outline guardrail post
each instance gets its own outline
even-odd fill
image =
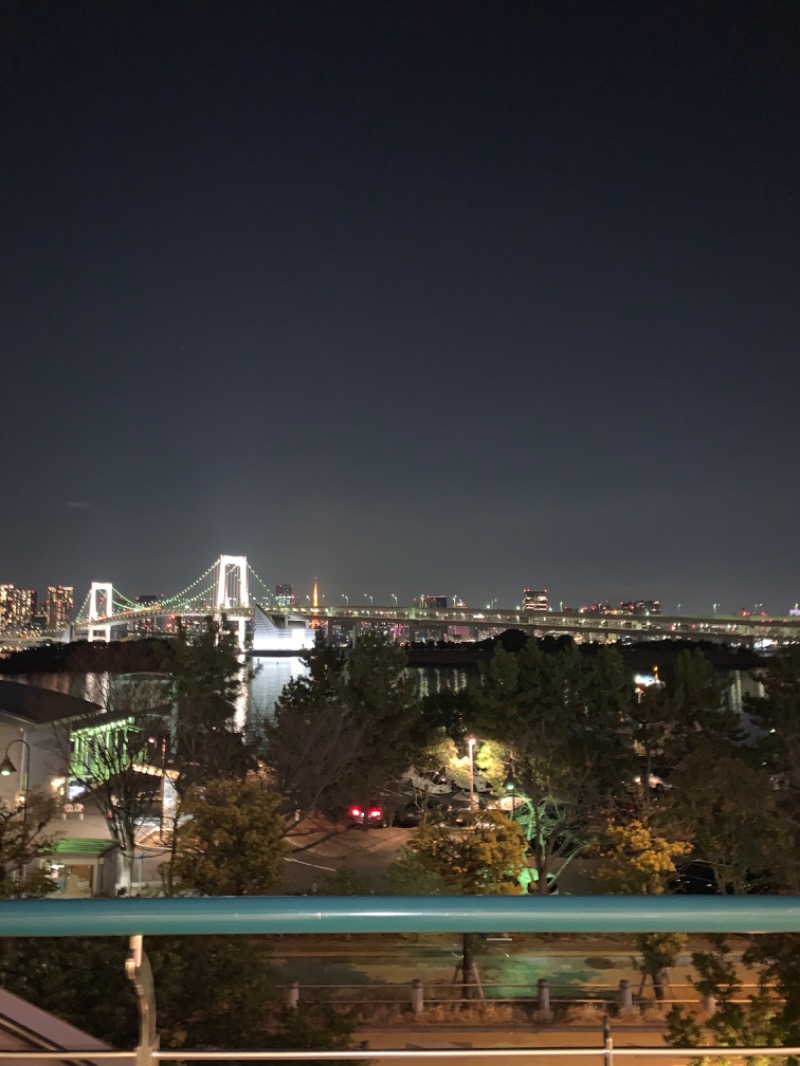
[[[139,1037],[136,1049],[136,1066],[153,1066],[159,1045],[159,1039],[156,1029],[156,1004],[153,978],[149,960],[143,949],[143,936],[135,935],[129,938],[129,952],[125,962],[125,972],[135,988],[139,1018]]]
[[[613,1041],[611,1033],[611,1028],[607,1013],[603,1018],[604,1066],[613,1066]]]
[[[633,997],[629,979],[621,979],[619,984],[618,999],[620,1009],[632,1008],[633,1004]]]
[[[537,982],[537,1007],[540,1012],[550,1012],[550,993],[548,980],[545,978],[540,978]]]
[[[287,988],[286,997],[286,1005],[288,1009],[297,1009],[299,1002],[300,988],[299,981],[295,979],[291,982]]]
[[[422,1014],[424,1009],[424,994],[422,981],[418,978],[414,978],[411,982],[411,1008],[414,1015],[418,1016]]]

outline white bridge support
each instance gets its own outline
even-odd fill
[[[89,602],[88,627],[88,633],[87,638],[89,642],[100,640],[108,642],[111,638],[111,625],[105,622],[99,625],[93,624],[100,618],[104,619],[113,614],[113,585],[109,582],[100,582],[94,581],[91,586]]]
[[[218,562],[218,569],[216,593],[216,611],[220,612],[233,607],[249,608],[248,564],[246,556],[239,556],[221,555]]]
[[[249,574],[246,556],[221,555],[218,562],[215,602],[215,614],[217,618],[227,611],[250,611],[249,594]],[[240,651],[244,651],[246,642],[246,627],[248,618],[237,613],[237,617],[228,617],[228,624],[235,623],[237,628],[237,638]]]

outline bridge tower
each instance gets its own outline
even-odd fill
[[[215,614],[218,618],[223,613],[228,614],[229,622],[236,622],[239,647],[244,651],[246,626],[250,613],[249,590],[249,574],[246,556],[221,555],[218,562],[215,601]]]
[[[113,588],[112,583],[94,581],[91,586],[89,602],[88,627],[87,641],[103,640],[109,642],[111,635],[111,625],[107,623],[96,625],[92,624],[98,619],[109,617],[113,612]]]

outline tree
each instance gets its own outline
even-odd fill
[[[667,1015],[667,1041],[674,1046],[691,1047],[706,1044],[735,1047],[749,1046],[778,1047],[795,1042],[784,1017],[786,1008],[768,988],[768,980],[774,976],[767,965],[757,971],[758,992],[743,1001],[736,963],[730,958],[728,944],[722,935],[709,935],[710,952],[693,952],[692,961],[698,976],[688,978],[700,995],[713,997],[715,1005],[713,1012],[701,1019],[688,1014],[683,1006],[675,1005]],[[751,956],[748,965],[757,964]]]
[[[101,811],[106,813],[110,833],[120,852],[122,863],[121,888],[130,891],[136,840],[144,823],[152,817],[154,808],[162,793],[164,766],[164,752],[169,732],[169,721],[160,715],[125,713],[113,715],[95,716],[74,722],[69,760],[69,776],[73,782],[82,788],[86,799],[94,799]]]
[[[747,892],[753,871],[765,865],[764,840],[774,841],[785,829],[767,769],[746,750],[736,751],[719,742],[700,741],[697,747],[683,759],[671,777],[671,787],[666,804],[666,814],[673,821],[682,826],[693,843],[694,852],[711,866],[718,891],[723,894]]]
[[[56,813],[56,800],[31,790],[25,797],[25,801],[0,809],[0,897],[42,896],[52,891],[55,886],[41,869],[26,872],[26,866],[50,851],[54,839],[45,833],[47,826]]]
[[[404,675],[406,664],[402,650],[375,633],[365,633],[346,656],[319,641],[305,656],[309,674],[290,683],[283,692],[272,720],[266,719],[264,760],[277,787],[288,796],[301,814],[319,811],[332,815],[352,800],[361,802],[365,807],[379,797],[381,790],[400,779],[422,747],[419,706]]]
[[[162,668],[169,674],[174,711],[169,765],[177,771],[176,785],[179,793],[210,777],[244,777],[255,765],[254,754],[245,743],[243,735],[233,727],[235,704],[241,693],[241,668],[235,636],[223,629],[211,618],[199,633],[189,634],[181,627],[176,637],[164,646],[161,657]]]
[[[316,812],[332,813],[343,804],[341,783],[349,774],[354,752],[361,741],[361,730],[351,710],[337,702],[306,704],[284,694],[276,706],[274,717],[263,720],[266,743],[264,761],[270,770],[275,790],[287,798],[297,813],[305,815]]]
[[[793,893],[800,893],[800,646],[783,650],[767,661],[763,677],[765,692],[764,698],[748,700],[747,711],[761,730],[757,751],[770,776],[770,783],[779,818],[772,826],[765,842],[768,850],[770,868],[777,882]]]
[[[203,1049],[312,1048],[336,1050],[349,1046],[354,1024],[352,1016],[320,1006],[301,1004],[296,1011],[287,1012],[277,1000],[276,975],[263,939],[240,936],[147,937],[145,946],[153,971],[156,994],[158,1032],[163,1047]],[[128,943],[122,938],[90,938],[9,938],[0,940],[0,985],[117,1047],[131,1047],[137,1040],[137,1016],[133,988],[123,975]]]
[[[288,850],[284,839],[285,823],[278,811],[280,797],[269,790],[262,779],[254,776],[243,782],[221,779],[209,781],[203,787],[195,786],[186,794],[183,805],[184,822],[177,829],[173,869],[166,872],[169,880],[207,895],[258,895],[268,892],[282,878],[284,856]]]
[[[536,641],[529,641],[517,655],[498,648],[471,694],[473,722],[479,734],[505,744],[513,760],[517,818],[528,838],[532,881],[544,895],[592,835],[595,813],[618,784],[620,760],[618,735],[622,710],[632,695],[632,685],[623,681],[623,668],[616,652],[606,651],[595,660],[583,660],[571,642],[554,652],[544,652]]]
[[[464,894],[517,894],[521,891],[519,879],[525,860],[526,841],[519,825],[495,809],[474,814],[463,830],[455,831],[445,826],[422,825],[409,845],[407,854],[411,856],[453,893]],[[462,997],[468,999],[473,973],[470,934],[463,933],[462,938],[462,956],[460,968],[462,977]]]
[[[601,846],[604,867],[599,874],[613,893],[659,895],[666,892],[668,880],[676,874],[675,858],[686,855],[690,849],[686,841],[670,841],[636,819],[625,824],[609,823],[604,830]]]
[[[674,769],[703,740],[718,750],[731,741],[737,739],[738,716],[724,704],[722,687],[715,677],[713,668],[700,649],[681,652],[676,663],[674,680],[669,684],[660,684],[646,689],[638,701],[634,700],[628,705],[627,718],[631,729],[632,749],[638,767],[633,777],[637,786],[633,791],[636,801],[638,820],[648,822],[653,812],[655,770]]]
[[[357,640],[346,660],[342,694],[343,703],[351,710],[361,731],[360,741],[354,751],[350,774],[355,793],[367,808],[378,796],[382,789],[398,782],[427,741],[421,726],[421,710],[406,674],[406,658],[402,649],[376,632],[367,632]]]
[[[658,895],[666,892],[669,879],[676,874],[675,858],[685,855],[690,849],[686,842],[668,840],[640,821],[633,820],[625,824],[608,823],[604,832],[603,855],[606,864],[600,875],[614,893]],[[665,976],[685,942],[683,934],[648,933],[637,935],[636,940],[642,959],[643,979],[651,978],[657,999],[663,999]]]
[[[409,850],[423,861],[424,865],[438,874],[446,885],[456,894],[516,894],[520,892],[519,877],[525,862],[525,838],[519,826],[500,811],[488,810],[473,814],[463,830],[455,830],[443,825],[423,825],[408,846]]]

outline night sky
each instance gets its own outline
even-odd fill
[[[517,603],[523,586],[547,587],[555,603],[658,596],[669,611],[753,608],[783,613],[800,598],[798,456],[800,257],[800,13],[796,2],[663,2],[290,0],[6,2],[0,35],[3,238],[0,580],[20,585],[73,584],[80,603],[92,578],[110,580],[127,595],[177,592],[222,553],[244,553],[268,584],[287,581],[306,594],[316,575],[327,601],[456,594],[472,605]]]

